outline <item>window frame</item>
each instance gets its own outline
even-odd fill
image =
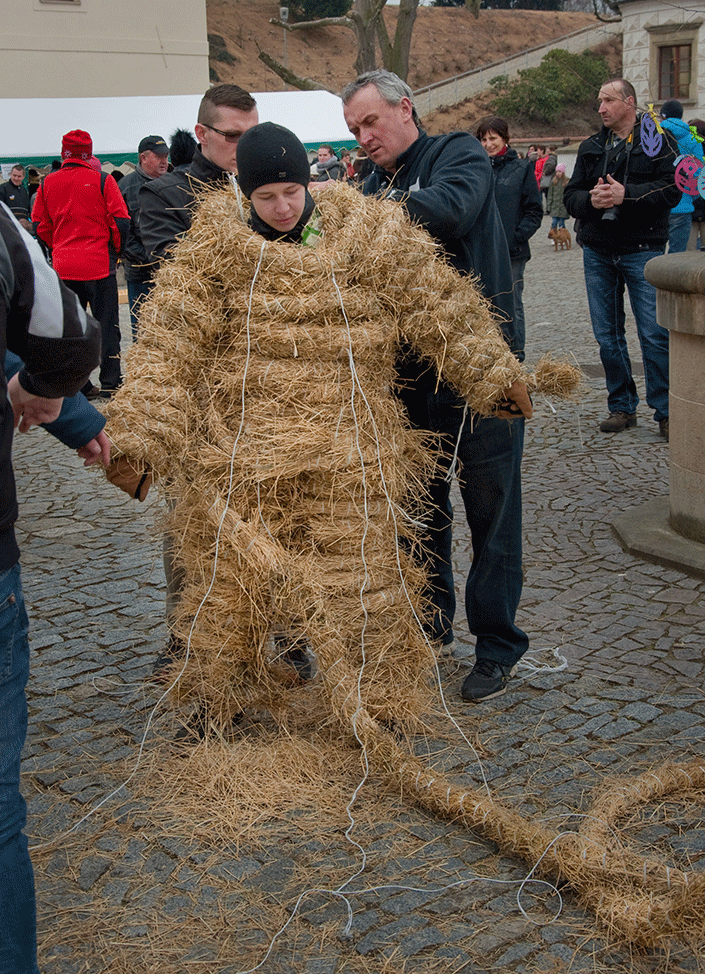
[[[698,70],[698,31],[705,20],[700,19],[693,21],[689,21],[686,25],[670,23],[661,25],[647,25],[645,29],[649,35],[650,43],[649,87],[651,94],[649,100],[657,103],[675,97],[684,104],[695,104],[697,100]],[[676,48],[690,46],[690,76],[686,95],[679,96],[673,95],[661,96],[661,74],[662,52],[665,48]]]

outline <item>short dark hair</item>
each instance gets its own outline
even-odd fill
[[[477,127],[476,136],[480,141],[488,132],[494,132],[502,138],[505,142],[509,143],[509,127],[507,121],[503,118],[499,116],[488,116],[480,121]]]
[[[20,163],[19,163],[12,165],[12,171],[21,171],[24,173],[25,169],[24,165]]]
[[[333,156],[337,158],[337,154],[333,148],[330,144],[320,144],[318,149],[327,149],[331,156]]]
[[[234,84],[223,83],[213,86],[207,90],[202,99],[199,108],[197,122],[207,126],[214,121],[216,109],[223,106],[246,112],[252,112],[256,107],[256,101],[249,92]]]

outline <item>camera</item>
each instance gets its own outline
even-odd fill
[[[619,206],[613,206],[604,210],[602,216],[602,220],[615,220],[618,218],[619,210]]]

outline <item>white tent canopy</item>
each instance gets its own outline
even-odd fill
[[[168,140],[177,127],[193,131],[202,94],[193,95],[43,99],[0,99],[0,109],[6,141],[0,155],[0,160],[27,161],[39,157],[59,157],[62,137],[68,130],[79,129],[87,130],[93,139],[94,154],[99,157],[121,155],[135,158],[140,139],[149,134],[158,134]],[[326,91],[255,92],[260,121],[271,121],[288,127],[306,144],[330,143],[349,144],[352,138],[345,124],[340,98]]]

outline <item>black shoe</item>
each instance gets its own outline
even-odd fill
[[[93,401],[101,396],[101,388],[89,382],[80,390],[89,401]]]
[[[476,660],[472,670],[465,679],[461,689],[461,695],[466,701],[477,702],[490,699],[504,693],[508,681],[516,672],[516,666],[508,667],[486,658],[481,658]]]
[[[663,437],[669,443],[669,419],[667,418],[659,421],[659,435]]]
[[[637,426],[637,419],[636,414],[628,414],[621,411],[609,414],[608,418],[601,423],[599,429],[603,432],[618,432],[628,428],[632,428]]]
[[[186,654],[186,647],[183,642],[171,634],[164,649],[157,658],[153,666],[152,673],[152,681],[159,683],[165,683],[169,681],[173,673],[172,668],[174,663],[179,660],[183,659]]]
[[[307,643],[299,638],[292,643],[286,635],[277,635],[274,640],[277,653],[276,659],[290,665],[294,670],[298,679],[304,682],[308,681],[312,678],[313,672],[312,662],[306,651]]]

